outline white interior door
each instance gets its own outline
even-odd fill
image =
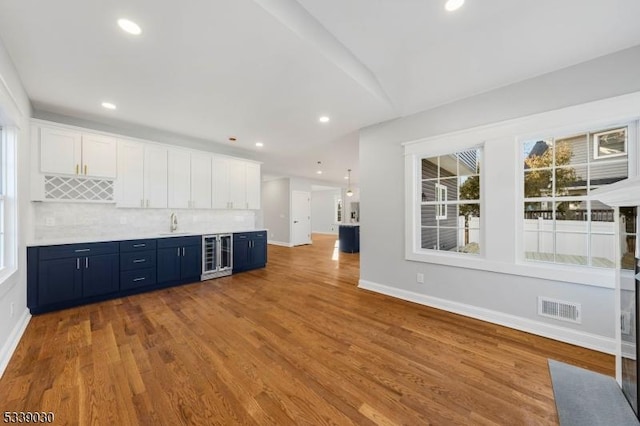
[[[311,204],[310,200],[311,196],[310,192],[298,191],[292,191],[292,206],[291,210],[292,224],[292,243],[294,246],[307,244],[311,244]]]

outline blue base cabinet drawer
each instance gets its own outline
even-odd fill
[[[157,283],[156,274],[156,267],[150,268],[134,270],[122,271],[120,274],[120,286],[121,290],[126,290],[153,285]]]
[[[155,250],[157,246],[157,243],[155,239],[143,239],[139,240],[131,240],[123,241],[119,242],[119,246],[120,252],[135,252],[144,251]]]
[[[147,250],[145,251],[139,251],[120,253],[120,270],[129,270],[135,269],[156,268],[156,250]]]

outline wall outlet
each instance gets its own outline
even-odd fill
[[[53,217],[46,217],[45,220],[45,225],[50,227],[55,226],[55,218]]]
[[[14,302],[11,302],[10,305],[10,317],[13,318],[14,314]]]
[[[416,279],[417,283],[424,284],[424,274],[422,273],[417,273]]]

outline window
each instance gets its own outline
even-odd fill
[[[606,131],[594,134],[594,158],[596,159],[607,158],[626,155],[627,135],[627,128],[621,128],[623,129],[618,129]]]
[[[342,221],[343,208],[342,207],[342,200],[337,196],[335,197],[334,198],[334,207],[335,205],[334,214],[334,222],[337,223],[341,223]]]
[[[524,255],[527,260],[610,268],[615,267],[615,238],[614,209],[597,201],[589,200],[589,195],[593,189],[624,179],[628,176],[628,162],[626,150],[627,127],[617,127],[578,134],[524,142],[523,147],[524,204]]]
[[[481,151],[480,147],[436,157],[420,157],[421,183],[420,222],[420,240],[422,249],[478,254],[480,249],[480,168]]]

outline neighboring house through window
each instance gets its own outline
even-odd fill
[[[480,247],[480,166],[481,148],[475,148],[464,151],[432,157],[424,157],[420,159],[421,179],[421,249],[478,254]]]
[[[617,126],[582,133],[524,142],[523,147],[524,203],[524,246],[526,260],[611,268],[615,267],[615,238],[614,209],[589,198],[590,192],[599,187],[619,181],[628,177],[627,138],[628,126]]]

